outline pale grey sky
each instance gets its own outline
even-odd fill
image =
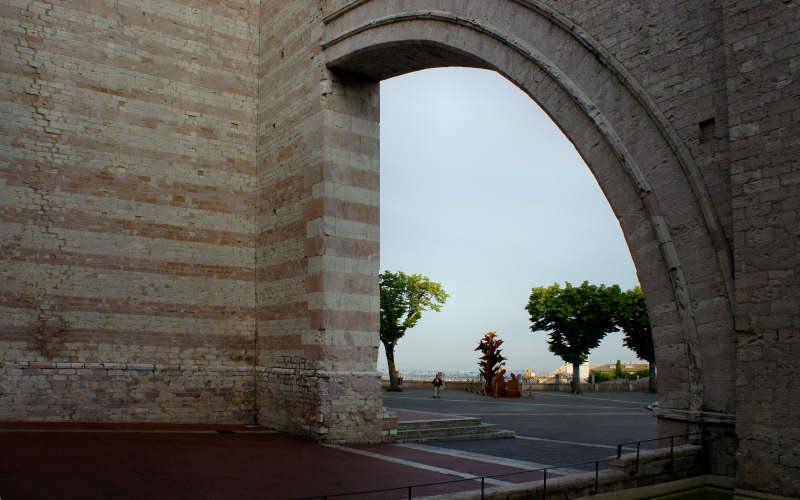
[[[438,282],[451,295],[441,312],[425,312],[420,322],[400,340],[395,352],[398,369],[462,370],[477,367],[476,347],[484,333],[494,329],[503,339],[508,368],[516,373],[528,368],[538,372],[553,370],[563,363],[547,350],[545,333],[531,333],[525,305],[533,286],[548,286],[556,282],[619,284],[624,290],[638,284],[638,278],[619,225],[599,186],[571,143],[531,98],[495,72],[463,68],[444,68],[421,71],[381,82],[381,269],[423,274]],[[608,336],[590,357],[593,364],[637,359],[633,353],[622,346],[619,333]],[[386,372],[385,355],[381,347],[378,368]]]

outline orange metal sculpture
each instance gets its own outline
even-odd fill
[[[475,350],[480,350],[483,354],[479,359],[480,372],[485,381],[485,393],[494,395],[493,388],[493,382],[496,377],[499,381],[503,381],[505,358],[501,353],[500,347],[504,342],[498,337],[495,332],[488,332],[481,340],[478,346]]]

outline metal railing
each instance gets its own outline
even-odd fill
[[[401,492],[406,493],[409,500],[413,499],[413,491],[428,488],[472,481],[480,481],[481,499],[484,499],[487,479],[490,483],[499,478],[537,473],[542,473],[542,498],[545,499],[547,495],[547,487],[548,471],[559,469],[570,469],[594,464],[594,488],[590,495],[598,494],[600,465],[606,465],[610,460],[619,459],[622,455],[622,449],[631,448],[635,445],[636,454],[634,474],[638,473],[641,447],[641,443],[649,443],[669,440],[670,456],[670,463],[674,465],[674,447],[676,438],[685,438],[702,434],[702,432],[694,432],[685,434],[675,435],[618,444],[616,457],[564,465],[552,466],[515,472],[479,476],[435,482],[419,483],[398,487],[357,491],[342,493],[298,497],[291,500],[315,500],[320,499],[325,500],[346,497],[354,497],[392,492]],[[655,449],[665,449],[665,446]],[[558,477],[564,476],[559,473]]]
[[[698,435],[702,436],[703,432],[694,432],[680,435],[676,435],[646,440],[617,444],[617,459],[621,458],[623,446],[624,447],[635,444],[636,446],[636,456],[634,473],[638,473],[639,467],[640,454],[641,444],[650,442],[670,440],[670,463],[674,463],[674,441],[676,437],[687,437]]]

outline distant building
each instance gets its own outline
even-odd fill
[[[559,374],[563,377],[571,378],[573,375],[573,367],[571,363],[566,363],[560,367],[549,374],[548,374],[546,378],[554,378]],[[590,365],[590,361],[587,357],[587,360],[584,364],[580,366],[579,373],[581,381],[587,380],[590,375],[591,368]]]

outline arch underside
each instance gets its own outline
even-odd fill
[[[661,416],[689,421],[733,423],[735,341],[732,324],[729,252],[707,192],[685,148],[662,113],[631,76],[589,36],[557,16],[538,3],[509,1],[492,10],[450,1],[435,2],[440,9],[413,10],[414,2],[358,2],[329,15],[322,47],[333,80],[340,71],[373,81],[431,67],[460,66],[494,69],[535,99],[569,138],[595,176],[619,220],[646,295],[654,330],[657,354]]]
[[[452,66],[493,69],[488,63],[477,58],[471,54],[462,52],[452,47],[428,40],[409,40],[399,43],[390,43],[369,47],[356,53],[350,54],[332,66],[338,71],[345,71],[373,81],[379,81],[415,71],[439,67],[448,67]]]

